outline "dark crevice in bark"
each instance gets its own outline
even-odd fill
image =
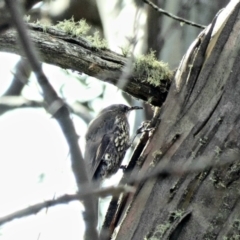
[[[222,98],[222,95],[221,95],[215,106],[214,106],[212,110],[204,121],[200,123],[200,126],[197,126],[196,124],[196,130],[194,130],[193,135],[193,137],[197,137],[197,136],[203,129],[207,124],[211,118],[213,114],[217,111],[217,107],[218,107]]]

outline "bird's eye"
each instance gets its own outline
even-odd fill
[[[110,160],[111,159],[111,155],[108,153],[106,153],[104,157],[105,160]]]
[[[125,105],[123,110],[126,112],[128,111],[128,107],[126,106]]]

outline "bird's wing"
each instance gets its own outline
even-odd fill
[[[93,161],[92,168],[92,174],[91,176],[93,179],[95,174],[96,176],[96,172],[98,168],[102,161],[103,157],[106,152],[107,147],[108,149],[109,144],[111,144],[111,135],[109,134],[105,134],[102,139],[102,140],[98,146],[95,157]]]
[[[95,160],[96,153],[99,145],[101,143],[101,139],[97,140],[99,141],[93,141],[95,142],[90,141],[86,141],[85,153],[84,155],[85,165],[86,165],[89,178],[89,180],[91,180],[93,175]]]
[[[115,119],[109,112],[104,112],[104,113],[100,115],[91,122],[88,127],[88,130],[85,137],[87,141],[90,140],[94,142],[100,141],[98,140],[101,139],[107,133],[112,132],[113,127]]]
[[[88,174],[91,180],[94,175],[96,170],[100,163],[102,155],[104,154],[104,145],[105,147],[109,144],[106,142],[110,141],[110,138],[113,130],[113,126],[115,119],[111,119],[111,117],[108,112],[101,114],[98,118],[97,118],[92,121],[89,126],[85,138],[86,138],[86,142],[85,153],[84,157],[87,168]],[[103,120],[106,119],[105,121]]]

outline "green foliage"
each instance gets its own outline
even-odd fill
[[[143,55],[137,58],[135,63],[134,68],[135,71],[138,76],[146,76],[146,80],[143,80],[154,86],[160,86],[161,84],[161,80],[170,80],[172,77],[172,72],[168,69],[168,64],[161,61],[158,61],[155,56],[155,52],[151,51],[148,55]]]

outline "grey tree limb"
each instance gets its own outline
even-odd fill
[[[69,35],[53,27],[47,27],[45,28],[36,24],[28,24],[29,29],[28,33],[38,52],[41,61],[58,66],[65,69],[69,69],[95,77],[103,81],[120,87],[124,91],[136,98],[150,103],[155,106],[161,106],[165,100],[171,81],[170,79],[159,79],[159,86],[155,86],[147,82],[147,74],[139,75],[134,71],[127,81],[123,79],[127,83],[125,84],[118,83],[128,59],[121,55],[106,49],[97,49],[90,44],[86,39],[80,37],[76,38]],[[25,56],[25,54],[21,49],[17,43],[18,43],[15,30],[11,29],[11,30],[6,31],[0,35],[0,51],[18,54]]]

